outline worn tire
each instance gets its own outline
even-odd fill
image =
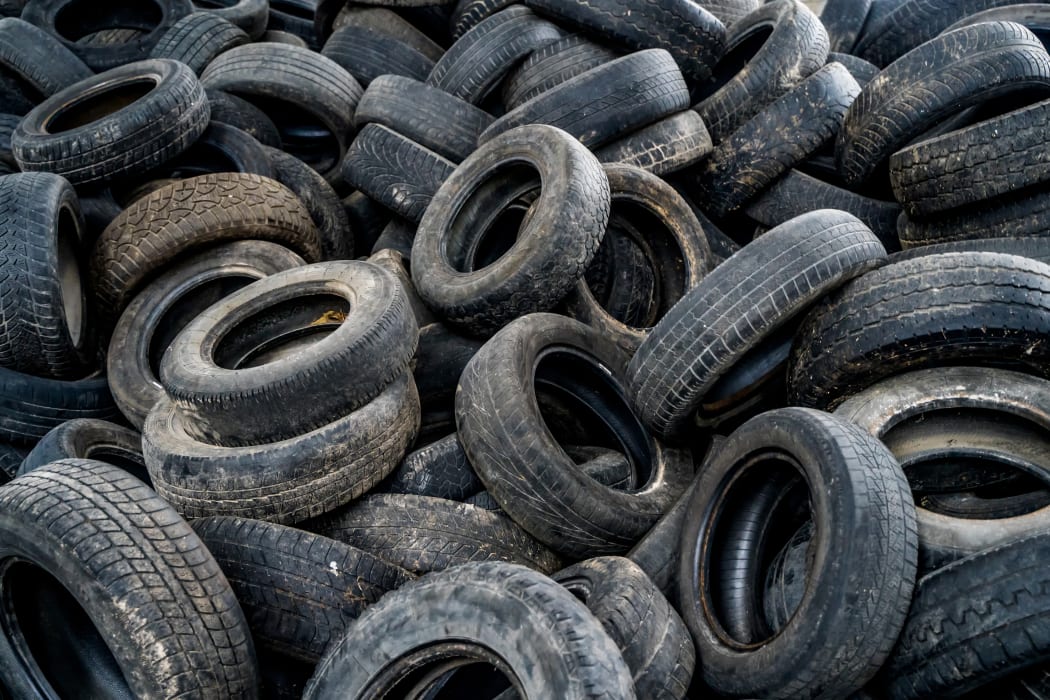
[[[34,93],[42,97],[47,97],[80,81],[90,78],[94,73],[68,48],[47,32],[28,22],[10,17],[0,20],[0,66]]]
[[[872,0],[828,0],[819,16],[828,34],[830,50],[834,52],[840,52],[844,54],[852,54],[855,45],[863,30],[872,6]]]
[[[712,149],[712,140],[701,117],[694,110],[686,110],[660,120],[594,150],[597,158],[604,163],[618,163],[635,166],[661,176],[681,170],[698,163],[708,156]]]
[[[0,368],[0,439],[18,445],[33,445],[55,427],[75,418],[95,418],[105,420],[118,420],[121,414],[114,402],[105,377],[97,373],[82,379],[67,381],[42,378]]]
[[[446,50],[414,25],[388,8],[355,5],[343,3],[342,0],[334,0],[343,6],[333,19],[333,30],[348,26],[357,26],[383,33],[409,45],[431,60],[437,62]],[[327,21],[319,14],[317,19]],[[319,9],[324,7],[324,0]]]
[[[146,484],[151,485],[142,455],[140,434],[134,430],[106,421],[94,419],[73,419],[56,427],[41,439],[25,457],[18,469],[19,476],[44,467],[56,461],[68,459],[88,459],[118,467]]]
[[[205,90],[211,109],[211,121],[224,123],[244,131],[264,145],[273,148],[280,148],[282,144],[280,134],[273,122],[263,111],[251,103],[233,95],[217,90]]]
[[[1050,186],[1042,185],[949,211],[930,218],[914,219],[902,212],[898,220],[898,234],[902,247],[906,250],[938,244],[957,243],[989,238],[1002,239],[1042,237],[1050,233]]]
[[[573,34],[546,45],[532,52],[506,79],[502,92],[503,104],[506,109],[513,109],[573,77],[617,58],[619,54],[578,34]]]
[[[453,432],[443,438],[414,451],[407,455],[384,486],[387,493],[426,496],[461,502],[484,489],[484,485],[476,475],[459,441],[457,434]]]
[[[310,214],[319,234],[321,249],[321,260],[353,260],[355,250],[354,241],[348,218],[338,195],[331,185],[318,173],[298,158],[277,148],[263,147],[262,151],[270,160],[273,167],[273,178],[297,195]]]
[[[238,27],[213,13],[195,12],[180,19],[162,36],[151,52],[151,57],[176,60],[186,64],[198,75],[219,55],[231,49],[250,42],[248,35]]]
[[[194,2],[195,11],[212,13],[224,19],[239,27],[248,34],[253,41],[258,41],[266,30],[269,6],[268,0],[205,0],[199,4]]]
[[[324,45],[321,53],[347,70],[365,89],[377,77],[388,74],[404,76],[421,81],[427,78],[434,66],[434,62],[410,46],[387,35],[360,27],[348,26],[335,31]]]

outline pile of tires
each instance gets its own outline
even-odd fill
[[[0,0],[0,698],[401,698],[560,699],[1050,697],[1050,155],[1050,14],[1043,5],[989,0],[829,0],[819,18],[799,0],[377,0],[359,4],[336,0]]]

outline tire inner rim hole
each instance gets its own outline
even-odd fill
[[[85,453],[84,458],[101,461],[124,470],[144,483],[152,487],[152,482],[142,456],[116,445],[99,445],[90,447]]]
[[[617,489],[630,492],[644,488],[653,476],[653,455],[649,436],[629,406],[621,386],[607,369],[593,358],[573,348],[555,346],[544,351],[537,360],[534,372],[534,386],[540,415],[554,439],[565,449],[568,445],[606,448],[624,455],[630,464],[630,477],[626,485]]]
[[[57,260],[60,289],[66,325],[72,342],[75,347],[80,347],[83,341],[83,333],[85,324],[84,297],[81,274],[77,252],[79,239],[77,223],[70,208],[63,205],[59,212],[57,224]]]
[[[775,28],[773,24],[761,24],[742,36],[729,48],[727,52],[715,67],[711,78],[697,89],[692,97],[693,103],[698,102],[710,97],[727,84],[749,64],[757,55],[773,33]]]
[[[164,13],[160,5],[153,0],[108,0],[104,3],[100,3],[96,0],[74,0],[63,7],[55,16],[55,29],[59,35],[70,41],[75,41],[103,30],[126,29],[149,31],[160,25],[164,18]]]
[[[786,453],[768,452],[753,457],[734,471],[707,517],[708,526],[700,544],[699,571],[699,600],[711,626],[727,645],[740,649],[754,648],[768,642],[789,624],[804,596],[811,576],[810,554],[803,555],[807,564],[803,571],[792,570],[790,588],[774,592],[775,600],[767,600],[766,584],[775,565],[782,566],[789,553],[781,555],[812,516],[808,485],[797,462]]]
[[[369,697],[396,700],[457,700],[468,697],[478,700],[493,700],[509,690],[514,689],[519,694],[510,697],[523,697],[520,682],[509,666],[500,656],[483,646],[468,642],[450,641],[437,643],[414,651],[400,658],[381,672],[363,695]]]
[[[917,503],[928,510],[956,517],[984,519],[1022,515],[1050,505],[1050,430],[1023,416],[997,409],[972,407],[955,407],[924,412],[896,423],[881,438],[901,462]]]
[[[154,377],[158,377],[160,364],[164,353],[181,331],[202,312],[216,302],[259,279],[259,273],[254,275],[244,274],[226,275],[197,282],[188,286],[179,293],[169,296],[167,300],[167,308],[162,310],[155,329],[149,336],[149,343],[147,353],[149,367]]]
[[[215,362],[219,367],[230,370],[251,368],[292,357],[324,339],[342,325],[351,310],[351,304],[345,297],[328,293],[315,293],[271,304],[232,327],[217,343],[214,354]]]
[[[488,269],[516,247],[536,213],[542,186],[538,171],[530,164],[513,160],[488,174],[485,181],[462,202],[449,228],[449,234],[443,242],[443,255],[454,270],[460,273],[472,273]]]
[[[143,98],[155,88],[158,83],[157,78],[141,77],[109,85],[104,85],[99,89],[90,92],[84,97],[75,100],[64,106],[49,118],[44,126],[45,130],[53,135],[88,125],[117,112]]]
[[[115,658],[91,618],[69,591],[55,578],[38,566],[19,560],[4,566],[0,578],[5,638],[14,644],[16,656],[26,674],[46,697],[60,697],[64,700],[87,700],[98,698],[130,699],[134,697]]]
[[[273,122],[279,132],[284,150],[288,153],[294,155],[320,173],[324,173],[339,165],[340,147],[338,139],[319,117],[299,104],[281,99],[240,92],[232,91],[235,95],[253,104],[264,112]]]

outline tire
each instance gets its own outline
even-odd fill
[[[418,396],[410,375],[395,381],[370,404],[319,429],[288,440],[259,446],[234,448],[215,446],[193,440],[185,430],[185,417],[168,398],[161,398],[148,416],[143,431],[143,453],[158,494],[190,518],[224,515],[256,518],[284,524],[295,524],[337,508],[371,490],[394,469],[415,437],[419,419]]]
[[[899,251],[900,245],[897,233],[897,224],[901,211],[900,205],[895,202],[883,201],[849,191],[806,174],[800,170],[792,169],[775,181],[759,196],[744,207],[743,211],[747,216],[765,227],[772,228],[811,210],[814,202],[820,202],[822,206],[847,212],[855,216],[868,226],[888,251]]]
[[[1044,632],[1050,605],[1046,592],[1045,557],[1050,546],[1050,538],[1042,534],[980,552],[929,574],[919,581],[909,616],[897,647],[881,677],[888,695],[893,700],[961,694],[1045,661],[1049,647]],[[997,611],[995,615],[986,614],[992,609]]]
[[[503,104],[507,110],[513,109],[571,78],[618,58],[619,54],[580,35],[573,34],[546,45],[532,52],[506,80],[502,92]]]
[[[597,35],[612,44],[634,51],[649,49],[663,49],[670,53],[683,74],[696,81],[704,81],[710,77],[715,66],[724,53],[726,45],[726,31],[724,25],[698,4],[684,0],[671,0],[659,3],[650,3],[637,0],[604,0],[586,3],[570,3],[559,0],[530,0],[526,4],[541,14],[546,15],[567,26]]]
[[[946,33],[958,28],[983,22],[996,21],[1009,21],[1021,24],[1038,36],[1045,44],[1050,34],[1050,13],[1046,7],[1040,4],[1032,3],[1011,3],[968,14],[954,24],[947,27],[942,33]]]
[[[607,343],[601,334],[575,321],[550,314],[535,314],[519,319],[497,334],[471,359],[461,377],[456,399],[456,420],[460,440],[482,483],[507,513],[529,533],[559,553],[577,559],[606,554],[621,554],[642,537],[674,502],[691,478],[693,467],[689,454],[663,447],[644,430],[627,404],[619,383],[628,357]],[[555,438],[537,400],[542,390],[561,399],[565,406],[589,431],[587,443],[606,446],[628,456],[635,477],[628,489],[612,489],[585,475]]]
[[[395,253],[405,260],[410,260],[412,243],[414,239],[417,227],[417,223],[395,216],[383,230],[373,247],[371,253],[376,255],[385,250]]]
[[[331,181],[338,172],[338,167],[354,134],[352,116],[363,91],[355,79],[334,61],[307,49],[281,44],[262,43],[238,47],[223,54],[209,65],[200,79],[207,88],[220,90],[233,94],[259,106],[276,124],[280,132],[284,149],[304,161]],[[319,136],[308,138],[301,137],[300,130],[305,127]]]
[[[904,212],[898,219],[898,233],[902,247],[906,250],[940,244],[961,243],[982,239],[1001,239],[1042,237],[1050,232],[1050,186],[1038,186],[1030,189],[1001,196],[992,200],[946,212],[931,218],[913,219]]]
[[[977,252],[996,252],[1030,258],[1050,265],[1050,236],[1031,236],[1026,237],[977,239],[927,245],[895,253],[888,260],[894,262],[943,253],[972,251]]]
[[[48,97],[78,82],[92,77],[94,73],[68,48],[47,32],[28,22],[12,17],[6,17],[0,21],[0,65],[9,75],[22,83],[24,89],[39,102],[39,98]]]
[[[487,142],[457,168],[436,193],[418,228],[412,251],[412,278],[422,299],[450,325],[477,336],[490,335],[510,321],[526,313],[550,309],[566,296],[594,258],[608,223],[610,197],[608,180],[599,161],[579,143],[563,131],[544,125],[530,125],[510,131]],[[482,244],[494,220],[506,206],[536,187],[535,170],[506,169],[508,163],[524,160],[539,171],[541,190],[530,217],[522,225],[517,238],[531,241],[529,247],[516,246],[483,269],[475,270]],[[476,228],[488,216],[488,224]]]
[[[224,123],[244,131],[264,145],[273,148],[281,148],[281,138],[276,126],[264,112],[254,105],[247,101],[219,90],[206,90],[211,112],[211,121]]]
[[[268,18],[269,4],[268,0],[205,0],[199,3],[194,2],[195,11],[212,13],[224,19],[239,27],[248,34],[253,41],[258,41],[265,31]]]
[[[191,13],[193,8],[190,0],[159,0],[146,7],[133,3],[108,6],[102,10],[74,0],[29,0],[22,13],[21,19],[37,26],[54,37],[77,56],[93,71],[102,72],[148,58],[152,49],[163,35],[182,17]],[[132,36],[118,41],[107,41],[89,35],[114,28],[137,30]]]
[[[354,116],[355,125],[360,130],[368,123],[377,123],[390,129],[455,163],[465,160],[476,149],[478,136],[494,121],[493,117],[480,109],[441,90],[402,76],[384,75],[372,81],[361,99]]]
[[[415,360],[414,373],[421,398],[422,410],[421,437],[433,436],[441,437],[455,430],[454,404],[456,389],[463,370],[470,359],[482,346],[482,342],[456,334],[441,324],[436,323],[421,328],[417,353]]]
[[[797,335],[788,374],[789,397],[794,405],[831,408],[882,379],[907,370],[986,363],[999,367],[1024,369],[1044,377],[1050,370],[1041,339],[1050,329],[1050,266],[1026,258],[992,253],[951,253],[897,262],[868,273],[827,300],[804,321]]]
[[[146,484],[151,485],[142,455],[140,434],[122,426],[106,421],[94,419],[74,419],[61,424],[42,438],[25,457],[18,470],[19,476],[45,467],[60,460],[75,459],[93,460],[117,467]]]
[[[687,628],[667,600],[637,565],[627,559],[616,557],[599,557],[574,565],[555,574],[551,577],[583,602],[599,621],[620,650],[632,675],[637,696],[654,700],[679,700],[686,697],[695,664],[695,650]]]
[[[456,168],[455,164],[445,158],[380,124],[367,124],[350,146],[342,166],[342,174],[347,183],[363,192],[398,215],[415,222],[419,221],[438,190]]]
[[[329,644],[338,641],[361,613],[387,593],[412,580],[411,574],[368,553],[329,539],[294,528],[257,520],[227,517],[196,519],[191,525],[225,574],[244,612],[256,646],[279,656],[316,665]]]
[[[761,6],[761,0],[706,0],[701,3],[701,7],[711,13],[728,28],[731,27]]]
[[[1050,61],[1042,44],[1031,32],[1017,24],[999,22],[966,27],[933,39],[885,69],[878,80],[868,85],[848,111],[836,143],[836,160],[839,172],[847,184],[856,186],[871,180],[884,167],[891,155],[912,140],[960,110],[1028,89],[1045,89],[1050,83]]]
[[[407,267],[408,258],[397,251],[386,249],[374,253],[366,260],[385,269],[395,277],[405,291],[409,308],[416,321],[419,328],[437,322],[437,320],[419,297],[413,285]]]
[[[483,144],[513,128],[528,124],[546,124],[563,129],[590,149],[599,146],[689,107],[688,91],[680,70],[668,53],[661,50],[649,50],[628,55],[576,76],[544,92],[498,119],[481,134],[478,144]]]
[[[516,5],[496,13],[482,21],[458,39],[454,45],[437,61],[427,80],[428,84],[475,105],[479,104],[519,62],[535,50],[560,39],[564,35],[556,26],[535,16],[528,8]]]
[[[252,698],[258,694],[258,669],[245,618],[223,574],[190,526],[138,479],[115,467],[88,460],[63,460],[21,477],[0,490],[0,573],[0,587],[5,597],[3,635],[0,639],[0,665],[5,685],[15,697],[33,697],[41,686],[69,698],[82,693],[96,698],[115,693],[133,697],[172,697],[191,689],[201,697]],[[121,576],[113,576],[114,561],[135,561]]]
[[[510,0],[459,0],[455,6],[451,20],[451,32],[453,40],[458,40],[461,36],[469,31],[479,23],[502,10],[515,4]]]
[[[634,700],[630,673],[611,638],[581,603],[551,580],[524,567],[495,562],[471,564],[427,577],[396,590],[364,613],[344,638],[330,648],[304,693],[307,700],[329,697],[357,697],[362,693],[407,690],[406,676],[418,680],[421,691],[437,689],[450,657],[455,665],[482,655],[486,663],[497,660],[502,684],[485,696],[490,697],[514,677],[513,694],[523,699],[554,698],[569,700],[603,697]],[[454,643],[439,658],[432,655],[433,649]],[[480,615],[493,621],[491,625],[476,625]],[[384,639],[382,649],[373,640]]]
[[[76,418],[96,418],[104,420],[118,420],[120,414],[114,402],[105,378],[97,373],[82,379],[68,381],[42,378],[0,368],[0,439],[17,445],[32,445],[58,425]]]
[[[701,84],[698,103],[693,107],[703,119],[714,142],[718,144],[756,115],[793,89],[801,81],[821,68],[827,62],[828,36],[819,20],[808,7],[798,0],[776,0],[763,6],[735,24],[727,39],[727,52],[715,69],[715,75],[705,84]]]
[[[1015,4],[1016,0],[911,0],[897,4],[882,20],[871,24],[851,53],[878,66],[886,66],[916,47],[933,39],[950,25],[977,12],[1000,6]]]
[[[830,52],[828,55],[828,63],[835,62],[842,64],[847,69],[857,82],[862,89],[875,78],[881,72],[879,68],[864,60],[848,54]]]
[[[2,312],[4,333],[0,337],[0,366],[20,372],[61,379],[83,376],[91,365],[96,350],[89,320],[87,297],[81,285],[82,276],[79,262],[82,258],[84,223],[76,194],[68,182],[59,176],[46,173],[20,173],[0,178],[0,247],[0,264],[6,273],[0,281],[0,308]]]
[[[682,530],[678,589],[680,610],[697,646],[703,680],[714,692],[741,697],[847,697],[871,679],[891,651],[907,615],[915,579],[917,548],[914,507],[905,476],[891,453],[862,429],[818,411],[789,408],[766,412],[735,431],[700,475]],[[777,631],[765,624],[761,600],[766,572],[762,570],[761,552],[789,539],[798,527],[792,520],[804,517],[806,502],[819,534],[815,543],[819,553],[807,578],[806,595],[785,626]],[[793,510],[792,492],[802,497],[803,513]]]
[[[399,75],[422,81],[427,78],[434,66],[434,62],[408,45],[382,33],[349,25],[334,32],[325,44],[322,53],[343,67],[365,88],[377,77],[387,74]]]
[[[1050,419],[1044,410],[1046,397],[1050,397],[1050,382],[1023,374],[990,368],[956,367],[912,372],[888,379],[849,399],[836,410],[836,415],[856,424],[884,442],[892,450],[909,475],[914,490],[922,484],[918,481],[927,471],[936,476],[944,465],[972,463],[982,477],[985,472],[1007,467],[1006,475],[1032,475],[1046,482],[1050,469],[1046,448]],[[1050,518],[1050,502],[1035,490],[1025,511],[1019,514],[970,512],[959,516],[939,508],[937,500],[917,499],[917,514],[920,543],[920,570],[930,572],[954,561],[1047,529]],[[964,481],[956,481],[953,493],[968,490]],[[915,420],[926,412],[930,421]]]
[[[945,135],[922,141],[894,153],[890,160],[890,173],[894,193],[910,216],[923,218],[1034,186],[1050,180],[1050,162],[1036,134],[1043,134],[1050,125],[1050,99],[1035,104]]]
[[[846,54],[852,54],[854,48],[867,20],[872,4],[872,0],[830,0],[825,5],[820,15],[820,19],[826,30],[829,37],[829,46],[831,51]]]
[[[196,177],[171,184],[137,201],[110,224],[97,241],[91,259],[91,272],[98,313],[103,323],[111,327],[138,289],[154,275],[181,256],[218,243],[242,239],[268,240],[287,246],[310,262],[320,259],[320,237],[301,201],[294,193],[273,180],[252,175],[223,173]],[[188,202],[193,208],[184,215],[171,217],[171,210],[185,208]]]
[[[389,210],[376,202],[363,193],[355,190],[343,200],[344,209],[349,220],[355,243],[355,250],[371,250],[374,244],[392,218]]]
[[[334,19],[333,29],[337,30],[347,26],[357,26],[380,32],[409,45],[432,61],[438,61],[444,53],[444,49],[416,27],[388,8],[344,4]],[[336,0],[338,4],[343,4],[341,0]]]
[[[640,418],[661,437],[682,436],[707,393],[730,371],[740,371],[758,358],[747,354],[824,295],[882,261],[886,252],[873,233],[852,215],[832,210],[816,210],[772,229],[717,267],[679,301],[652,330],[631,361],[627,374],[629,395]]]
[[[700,199],[709,202],[709,211],[722,218],[752,201],[781,176],[804,161],[835,136],[849,107],[861,92],[859,85],[841,64],[831,63],[811,75],[782,97],[764,109],[719,144],[695,177]]]
[[[280,44],[313,51],[314,50],[307,41],[297,34],[287,31],[276,29],[267,29],[262,36],[259,43],[267,43]],[[300,24],[300,30],[305,31]]]
[[[418,575],[459,567],[470,562],[505,561],[524,565],[547,574],[561,567],[558,557],[529,535],[505,515],[462,503],[424,496],[379,493],[367,496],[347,507],[309,524],[311,530],[366,551]]]
[[[115,177],[140,174],[160,165],[186,150],[204,131],[209,121],[209,104],[199,81],[188,67],[175,61],[153,59],[127,65],[77,83],[57,92],[33,109],[18,126],[12,136],[12,149],[20,168],[25,171],[45,171],[61,175],[77,186],[101,183]],[[115,111],[100,104],[107,94],[113,101],[130,92],[128,105]],[[152,81],[153,87],[143,92],[142,83]]]
[[[116,324],[107,353],[107,370],[114,399],[129,422],[140,430],[151,408],[165,394],[157,374],[163,352],[186,325],[201,312],[228,294],[266,276],[306,264],[298,255],[276,244],[263,241],[236,241],[215,246],[177,263],[136,294]]]
[[[461,502],[485,488],[471,466],[465,452],[460,444],[456,432],[408,454],[385,486],[387,493],[425,496]]]
[[[184,427],[190,436],[217,446],[244,447],[287,440],[317,430],[369,403],[405,371],[415,351],[418,329],[404,290],[393,275],[376,265],[357,261],[340,261],[299,267],[275,273],[225,297],[190,321],[167,349],[160,370],[161,381],[169,396],[188,419]],[[307,346],[293,344],[310,329],[321,329],[325,334]],[[338,392],[330,391],[334,379],[342,378]]]
[[[314,170],[296,157],[275,148],[264,147],[263,151],[273,165],[273,178],[295,193],[309,212],[320,236],[321,260],[349,260],[354,258],[354,241],[348,218],[338,195],[329,183]]]
[[[235,25],[213,13],[203,12],[196,12],[180,19],[160,39],[151,52],[151,57],[176,60],[187,64],[198,77],[211,61],[221,54],[235,47],[248,43],[250,39],[245,32]]]
[[[617,163],[635,166],[661,176],[682,170],[702,161],[712,151],[712,140],[702,120],[694,110],[685,110],[653,123],[595,150],[596,157],[604,163]]]
[[[588,279],[581,280],[565,302],[566,314],[596,329],[630,356],[634,354],[652,326],[714,267],[714,260],[700,224],[685,202],[674,189],[657,177],[635,168],[623,165],[605,165],[605,171],[610,184],[611,198],[610,229],[614,229],[622,221],[636,222],[637,228],[627,226],[607,233],[602,245],[613,258],[612,272],[619,275],[630,274],[620,270],[626,263],[626,256],[617,254],[616,240],[626,238],[638,252],[641,264],[654,278],[650,286],[656,287],[645,301],[641,324],[616,311],[614,303],[600,301],[601,296]],[[603,255],[600,248],[597,259]]]

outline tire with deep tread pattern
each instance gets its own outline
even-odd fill
[[[899,261],[865,274],[833,295],[807,317],[797,334],[788,375],[789,397],[795,406],[832,407],[888,376],[915,369],[988,363],[992,366],[1019,368],[1044,377],[1050,374],[1050,350],[1043,341],[1050,328],[1050,265],[1002,253],[947,253]]]
[[[0,20],[0,65],[33,91],[43,97],[47,97],[73,84],[91,77],[94,73],[83,61],[51,35],[33,24],[11,17]]]
[[[457,434],[453,433],[441,439],[409,453],[391,476],[385,487],[386,492],[427,496],[456,501],[462,501],[484,489],[459,442]]]
[[[915,219],[902,212],[898,220],[898,233],[902,247],[906,250],[943,243],[959,243],[971,240],[993,238],[1005,239],[1047,236],[1050,232],[1050,186],[1043,185],[998,197],[994,199],[948,211],[931,218]]]
[[[828,0],[820,14],[820,18],[829,36],[831,51],[852,54],[855,45],[862,32],[872,6],[872,0]]]
[[[422,81],[427,78],[434,66],[434,62],[409,45],[382,33],[361,27],[348,26],[335,31],[324,45],[321,53],[345,68],[365,89],[377,77],[388,74],[399,75]]]
[[[453,11],[451,19],[451,35],[453,40],[457,40],[479,23],[494,14],[516,3],[518,0],[458,0]]]
[[[268,20],[269,0],[206,0],[199,5],[194,1],[195,11],[212,13],[226,20],[239,27],[249,35],[253,41],[258,41],[266,30],[266,25]]]
[[[181,61],[189,66],[199,76],[210,62],[219,55],[235,47],[248,43],[250,39],[246,33],[238,27],[213,13],[197,12],[184,17],[174,24],[161,38],[151,52],[151,58],[164,58]]]
[[[505,81],[502,93],[504,107],[510,111],[538,95],[586,71],[618,58],[619,54],[578,34],[573,34],[546,45],[532,52]]]
[[[187,523],[142,482],[118,468],[89,460],[62,460],[18,478],[0,490],[0,585],[7,599],[0,648],[0,667],[6,687],[17,697],[33,697],[42,684],[68,698],[81,693],[97,698],[119,692],[134,697],[175,697],[190,689],[199,696],[247,699],[258,697],[258,668],[248,626],[232,590],[212,556]],[[30,630],[51,629],[28,659],[24,640],[16,651],[10,635]],[[98,657],[81,646],[87,639],[106,646],[110,655]],[[137,562],[120,576],[113,576],[113,561]],[[81,608],[81,617],[67,617],[61,613],[73,604]]]
[[[0,439],[19,445],[33,445],[55,427],[74,418],[94,418],[113,421],[120,419],[120,412],[115,404],[105,377],[97,373],[82,379],[67,381],[41,378],[0,368]]]
[[[661,176],[684,169],[701,161],[709,154],[712,148],[712,140],[701,117],[694,110],[685,110],[644,127],[596,149],[595,154],[602,163],[617,163],[635,166]]]
[[[975,239],[942,243],[934,243],[894,253],[888,258],[890,262],[943,253],[971,251],[976,252],[994,252],[1027,257],[1045,263],[1050,263],[1050,236],[1018,236],[1015,237]]]

